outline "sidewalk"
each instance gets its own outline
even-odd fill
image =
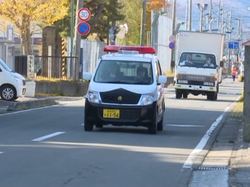
[[[191,176],[189,187],[250,187],[250,143],[243,142],[242,118],[243,112],[242,103],[238,103],[227,117],[222,127],[217,136],[213,145],[209,151],[201,165],[198,169],[193,171],[192,178]]]

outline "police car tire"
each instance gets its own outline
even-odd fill
[[[14,87],[10,85],[6,85],[2,87],[0,91],[1,93],[0,92],[1,98],[2,100],[11,101],[13,101],[17,99],[17,95],[16,91]],[[11,91],[13,94],[11,98],[6,98],[4,94],[4,90],[6,89],[10,89],[8,90]]]
[[[183,96],[184,99],[187,99],[188,98],[188,94],[186,93],[184,93]]]
[[[94,124],[87,120],[85,120],[84,127],[85,131],[92,131],[93,129]]]
[[[163,129],[163,116],[162,118],[157,124],[157,131],[162,131]]]

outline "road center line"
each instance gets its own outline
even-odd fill
[[[32,140],[33,141],[42,141],[49,138],[59,135],[64,133],[66,132],[58,132],[54,133],[40,137]]]

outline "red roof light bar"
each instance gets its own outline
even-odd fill
[[[105,52],[119,52],[120,50],[133,51],[137,51],[141,54],[155,54],[156,52],[154,48],[149,46],[124,46],[108,45],[110,46],[105,46],[104,51]]]

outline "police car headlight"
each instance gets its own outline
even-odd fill
[[[150,105],[154,102],[155,98],[155,93],[151,93],[153,94],[145,94],[142,96],[140,104],[143,105]]]
[[[89,101],[89,102],[98,103],[100,102],[99,97],[99,96],[98,92],[90,91],[88,91],[87,97]]]

